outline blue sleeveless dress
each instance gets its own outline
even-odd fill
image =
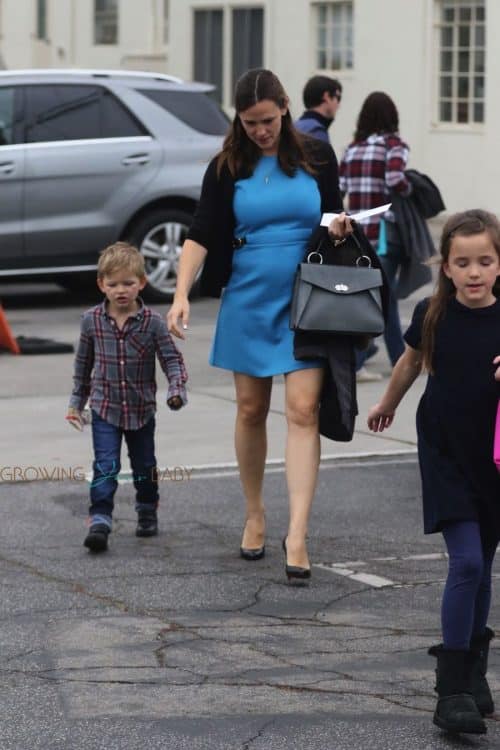
[[[246,245],[234,251],[231,276],[222,296],[209,362],[214,366],[257,377],[266,377],[302,369],[323,366],[320,360],[299,361],[293,357],[293,332],[289,327],[290,303],[297,264],[303,260],[307,241],[313,229],[320,222],[321,206],[319,190],[315,179],[301,169],[291,179],[280,168],[276,156],[261,156],[252,177],[236,181],[233,207],[236,220],[236,237],[245,237]]]

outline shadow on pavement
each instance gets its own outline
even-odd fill
[[[73,307],[77,305],[90,306],[99,302],[102,296],[98,289],[86,284],[82,289],[70,290],[66,289],[54,283],[45,283],[41,284],[31,283],[1,283],[0,288],[0,301],[6,310],[37,308],[48,308]]]

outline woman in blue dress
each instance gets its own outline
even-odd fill
[[[256,69],[246,72],[237,83],[235,94],[235,116],[220,153],[211,162],[205,174],[199,206],[182,252],[175,298],[167,317],[171,332],[182,338],[189,319],[188,293],[203,262],[202,290],[216,297],[223,294],[209,363],[234,372],[237,407],[235,447],[246,504],[246,518],[240,550],[242,558],[255,561],[265,555],[265,520],[262,490],[266,453],[266,420],[269,409],[273,375],[285,374],[287,426],[286,471],[291,515],[283,546],[286,557],[286,571],[289,581],[305,583],[311,576],[306,544],[307,526],[317,478],[320,454],[318,408],[324,373],[320,361],[295,359],[293,352],[293,333],[289,327],[289,313],[295,270],[304,257],[306,242],[320,220],[322,212],[342,211],[336,156],[330,146],[296,132],[288,107],[288,98],[278,78],[270,70]],[[343,213],[328,229],[340,241],[352,228]]]

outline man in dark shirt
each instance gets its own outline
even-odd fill
[[[302,132],[329,143],[328,129],[334,119],[341,100],[342,86],[338,80],[326,76],[318,75],[309,79],[305,85],[303,92],[304,105],[306,109],[299,119],[295,122],[295,126]]]

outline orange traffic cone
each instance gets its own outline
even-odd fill
[[[0,303],[0,347],[6,348],[14,354],[21,354],[20,348],[16,339],[13,335],[6,316]]]

